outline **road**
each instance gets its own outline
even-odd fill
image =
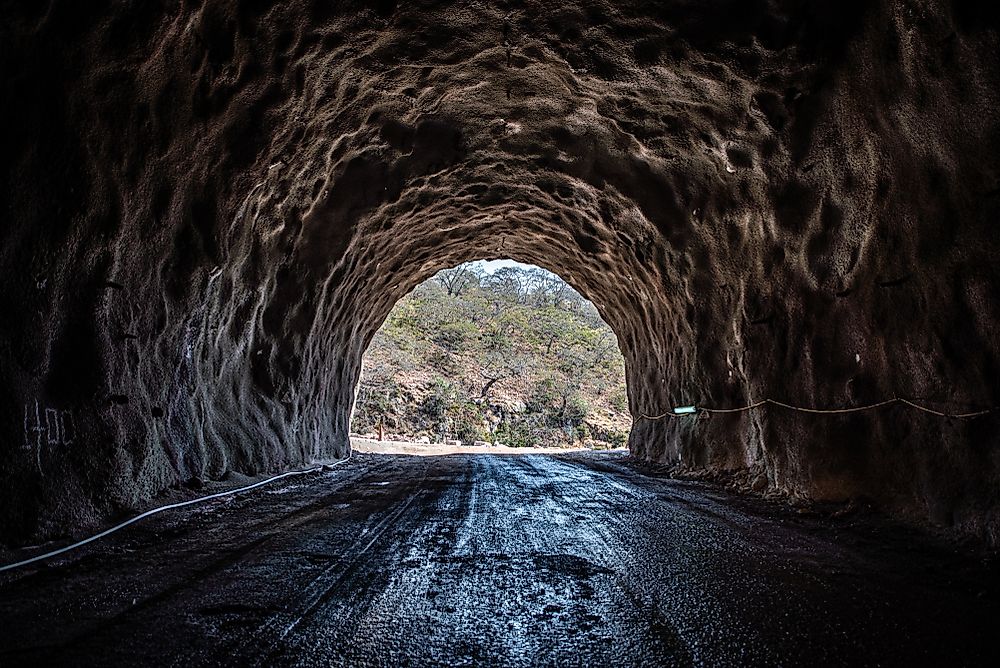
[[[1000,612],[996,565],[914,531],[861,515],[835,518],[736,496],[712,485],[647,476],[616,455],[460,455],[429,457],[367,454],[329,472],[152,518],[48,565],[0,576],[0,666],[96,665],[250,666],[547,665],[587,666],[670,665],[997,665]]]

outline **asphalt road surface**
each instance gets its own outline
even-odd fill
[[[996,564],[911,530],[857,515],[833,518],[732,495],[714,486],[645,476],[614,455],[459,455],[432,457],[360,455],[333,471],[156,517],[40,568],[0,575],[0,666],[94,665],[263,666],[537,665],[542,666],[721,665],[999,665],[1000,621]]]

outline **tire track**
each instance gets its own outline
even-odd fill
[[[290,614],[286,612],[273,615],[253,633],[256,638],[271,638],[266,644],[255,647],[256,660],[252,657],[245,657],[244,665],[271,665],[281,649],[279,645],[301,625],[323,608],[337,593],[342,583],[348,580],[358,568],[362,557],[378,542],[412,509],[420,510],[413,503],[429,492],[423,487],[430,466],[425,459],[420,459],[423,468],[419,480],[408,478],[407,490],[415,490],[382,515],[374,525],[366,528],[358,538],[365,541],[361,547],[344,555],[321,570],[302,591],[296,599],[298,610]]]

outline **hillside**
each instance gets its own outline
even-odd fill
[[[503,267],[489,274],[473,263],[440,272],[399,302],[375,336],[366,356],[353,422],[354,432],[377,435],[381,424],[386,438],[440,442],[451,439],[473,442],[478,440],[515,446],[585,445],[603,447],[624,445],[629,426],[623,364],[615,336],[593,307],[556,275],[537,268]]]

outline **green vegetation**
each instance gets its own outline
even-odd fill
[[[377,434],[381,424],[387,438],[480,441],[519,446],[587,444],[593,447],[624,446],[630,422],[626,400],[623,363],[614,334],[591,305],[555,274],[536,268],[503,267],[490,275],[469,264],[440,272],[398,303],[372,341],[366,356],[353,422],[355,432]]]

